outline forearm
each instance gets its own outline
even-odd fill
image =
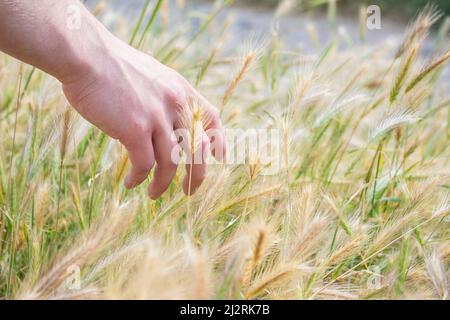
[[[89,71],[93,66],[93,58],[103,55],[112,36],[101,23],[96,20],[79,0],[0,0],[0,50],[20,60],[30,64],[52,75],[61,81],[67,83],[74,79],[78,78],[80,73]]]

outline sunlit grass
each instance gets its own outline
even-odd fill
[[[212,165],[207,180],[195,196],[186,198],[181,190],[182,167],[167,193],[160,200],[149,201],[145,186],[128,192],[121,184],[128,165],[126,155],[122,147],[82,120],[68,107],[57,82],[40,72],[0,54],[0,296],[6,298],[187,298],[191,299],[236,298],[293,299],[448,298],[450,183],[450,97],[447,84],[439,77],[443,66],[449,59],[448,49],[443,45],[432,61],[422,61],[418,54],[423,38],[409,35],[402,45],[355,46],[342,51],[337,50],[341,38],[337,37],[321,51],[311,54],[286,50],[278,36],[267,35],[260,41],[250,41],[230,51],[222,50],[229,24],[219,25],[216,18],[222,7],[232,2],[225,1],[200,20],[199,27],[170,27],[154,22],[163,13],[170,20],[170,8],[154,3],[146,8],[141,21],[127,29],[128,41],[180,71],[209,99],[221,109],[222,118],[228,128],[276,128],[282,133],[281,168],[275,175],[264,175],[259,161],[238,165]],[[435,14],[429,8],[414,26],[430,28],[425,21]]]

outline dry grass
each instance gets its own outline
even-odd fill
[[[66,102],[54,80],[0,54],[0,296],[6,298],[62,299],[120,298],[129,299],[209,299],[213,298],[314,299],[337,299],[406,298],[449,299],[449,256],[450,100],[448,84],[439,79],[439,70],[449,57],[448,51],[422,68],[418,50],[437,13],[428,8],[411,29],[422,32],[397,47],[385,46],[375,48],[356,46],[344,51],[334,50],[332,45],[315,54],[286,51],[277,37],[269,38],[265,46],[224,51],[210,39],[224,42],[223,34],[205,17],[202,32],[192,38],[164,26],[152,28],[152,37],[142,37],[144,48],[177,69],[193,82],[199,79],[199,90],[220,107],[228,128],[277,128],[282,132],[281,169],[274,175],[262,175],[261,162],[235,165],[211,165],[209,177],[196,195],[184,198],[181,189],[181,170],[167,193],[158,201],[148,201],[144,187],[128,192],[120,185],[127,165],[124,149],[65,109]],[[164,7],[164,20],[171,19],[169,7]],[[236,73],[228,71],[237,64]]]

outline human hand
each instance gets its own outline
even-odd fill
[[[90,64],[83,69],[87,71],[63,83],[63,90],[69,102],[83,117],[111,137],[120,141],[127,149],[132,168],[125,180],[125,187],[133,188],[141,184],[148,176],[156,162],[156,167],[153,179],[148,189],[149,196],[153,199],[160,197],[166,190],[176,173],[178,163],[175,155],[179,153],[179,145],[174,131],[180,129],[189,129],[184,117],[191,112],[189,105],[191,99],[201,107],[203,128],[201,144],[198,150],[187,150],[185,140],[183,149],[188,155],[201,152],[201,161],[186,165],[186,176],[183,182],[183,189],[186,194],[194,193],[205,178],[207,169],[206,156],[210,149],[218,161],[225,158],[225,137],[218,111],[186,81],[180,74],[149,56],[133,48],[113,37],[106,37],[101,54],[96,50],[92,57],[83,60]]]

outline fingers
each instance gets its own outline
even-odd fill
[[[177,171],[179,152],[180,149],[174,134],[172,130],[167,127],[154,135],[154,140],[155,156],[157,165],[153,179],[149,187],[148,191],[150,198],[155,199],[159,198],[168,188]]]
[[[204,129],[209,139],[212,154],[217,160],[222,162],[225,161],[226,155],[226,140],[225,131],[223,127],[221,122],[219,113],[216,108],[209,103],[205,98],[200,95],[199,96],[200,101],[204,107],[204,112],[203,123]]]
[[[151,137],[140,139],[128,144],[124,144],[128,151],[132,167],[131,171],[127,176],[125,180],[125,186],[130,189],[140,185],[148,176],[155,163],[157,164],[153,179],[148,188],[148,193],[151,199],[158,199],[168,188],[176,173],[179,160],[179,155],[180,147],[175,136],[174,127],[170,127],[169,121],[158,130],[154,131]],[[225,132],[222,126],[218,111],[205,99],[196,92],[197,99],[203,110],[202,124],[200,124],[200,132],[203,128],[201,143],[192,148],[183,146],[186,156],[186,175],[183,181],[183,190],[185,194],[192,195],[199,187],[205,179],[207,171],[207,159],[210,151],[218,161],[224,161],[226,153],[226,145]],[[186,143],[190,139],[181,139]]]
[[[152,138],[151,135],[148,139],[138,140],[132,142],[124,145],[128,152],[129,158],[132,165],[132,169],[125,179],[125,187],[129,189],[136,187],[142,183],[148,176],[150,172],[154,165],[155,161],[154,152],[152,144]]]
[[[183,190],[186,195],[191,195],[195,193],[204,180],[206,176],[207,170],[207,161],[208,155],[210,151],[210,146],[208,138],[204,133],[201,144],[194,152],[190,152],[190,155],[187,155],[186,174],[183,183]]]

